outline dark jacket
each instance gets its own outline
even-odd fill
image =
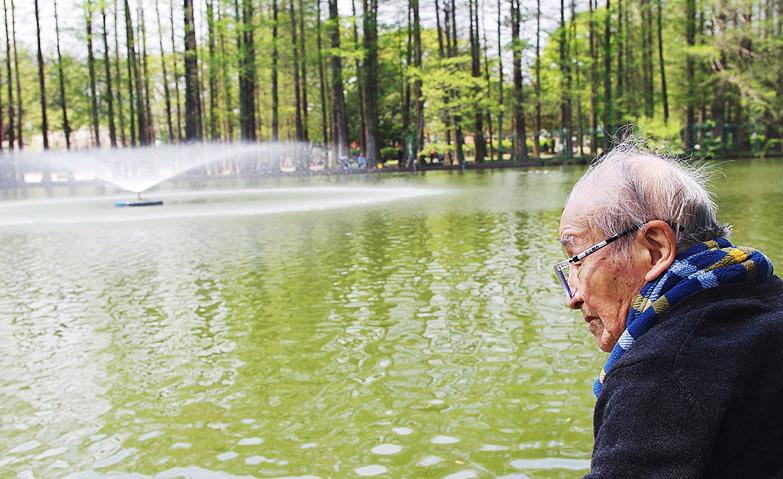
[[[594,412],[594,446],[591,471],[585,478],[760,478],[783,477],[783,281],[775,276],[769,279],[708,289],[683,300],[660,318],[659,323],[638,339],[608,373]]]

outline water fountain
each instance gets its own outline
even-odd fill
[[[435,193],[429,189],[414,188],[409,185],[379,187],[366,184],[366,177],[348,185],[340,179],[326,179],[321,186],[293,178],[289,180],[272,177],[314,173],[325,169],[325,152],[311,145],[291,142],[221,144],[205,143],[124,149],[102,149],[16,153],[0,160],[0,196],[7,201],[0,201],[0,225],[84,223],[213,216],[252,215],[323,209],[389,201]],[[133,212],[119,214],[102,207],[107,203]],[[139,208],[165,204],[166,208]],[[129,199],[126,193],[132,193],[135,198]]]

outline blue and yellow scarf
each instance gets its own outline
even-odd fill
[[[613,349],[598,378],[594,382],[593,391],[597,398],[601,394],[604,378],[611,368],[633,344],[637,339],[653,327],[661,316],[665,314],[671,307],[687,297],[700,291],[725,285],[770,277],[773,273],[773,264],[762,252],[750,248],[733,246],[729,241],[723,238],[717,239],[698,244],[679,254],[666,272],[657,279],[644,285],[629,311],[626,320],[626,328]]]

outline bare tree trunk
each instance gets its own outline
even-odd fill
[[[170,93],[165,56],[165,52],[163,44],[163,35],[161,19],[158,4],[158,2],[154,2],[157,22],[160,56],[163,78],[164,96],[165,102],[166,116],[168,131],[168,136],[169,142],[173,143],[175,140],[173,129],[172,114]]]
[[[56,46],[58,58],[58,75],[60,95],[60,104],[62,112],[63,124],[63,130],[66,142],[66,149],[70,150],[71,145],[70,138],[71,130],[68,119],[67,104],[65,90],[65,80],[63,69],[59,35],[59,21],[57,7],[57,1],[55,0],[53,1],[54,8],[55,25],[56,39]],[[9,149],[13,148],[12,143],[9,144]],[[11,131],[13,131],[13,123],[11,126]],[[10,80],[9,82],[9,92],[10,90]],[[10,77],[10,70],[9,72],[9,79]]]
[[[144,83],[144,91],[145,131],[145,135],[146,144],[151,144],[154,140],[155,136],[153,120],[151,109],[150,83],[148,70],[146,32],[146,21],[143,8],[141,3],[139,3],[139,20],[140,34],[142,42],[142,68]]]
[[[44,68],[44,63],[41,45],[41,33],[39,19],[39,13],[38,0],[34,0],[37,41],[37,54],[38,76],[42,123],[41,122],[42,132],[43,148],[48,151],[49,147],[48,134],[48,126],[46,104],[47,104],[45,83]]]
[[[414,151],[418,152],[423,149],[424,137],[424,105],[422,93],[422,83],[421,76],[417,74],[414,84],[414,93],[416,118],[414,147]],[[414,68],[420,71],[422,67],[422,51],[421,28],[419,6],[419,0],[411,0],[413,19],[413,44],[414,42],[413,54]],[[377,71],[373,77],[377,79]],[[375,101],[377,105],[377,93]]]
[[[695,97],[696,93],[695,78],[695,62],[692,54],[686,54],[687,84],[687,94],[686,101],[687,105],[686,122],[683,138],[685,151],[692,151],[695,145]],[[687,45],[691,47],[695,45],[696,21],[696,0],[686,0],[686,39]]]
[[[9,126],[8,147],[9,150],[13,150],[14,146],[14,136],[15,131],[14,112],[13,85],[12,79],[11,56],[11,52],[10,39],[8,25],[8,13],[6,4],[6,0],[3,0],[4,17],[6,41],[6,61],[7,83],[8,105],[8,122]],[[58,37],[58,49],[59,47],[59,35]]]
[[[519,0],[511,0],[511,19],[513,54],[513,96],[514,160],[520,162],[528,162],[525,127],[523,87],[522,80],[522,68],[521,61],[522,55],[519,37],[520,33],[521,14]]]
[[[330,20],[328,27],[332,52],[331,53],[332,85],[333,93],[333,114],[334,122],[333,126],[334,136],[334,152],[336,158],[346,157],[348,153],[346,114],[342,77],[342,67],[341,58],[338,53],[340,49],[339,16],[337,0],[329,0],[329,10]]]
[[[625,71],[623,49],[623,23],[624,13],[623,4],[624,0],[617,0],[618,10],[618,15],[616,40],[618,45],[617,52],[617,90],[616,99],[617,97],[616,120],[618,125],[623,124],[623,115],[627,108],[624,90],[624,83]],[[627,11],[628,5],[625,6]]]
[[[480,78],[481,74],[480,61],[480,49],[478,35],[478,0],[470,0],[469,5],[470,14],[469,29],[469,35],[471,50],[471,74],[473,78]],[[486,154],[486,146],[483,129],[483,111],[479,107],[474,120],[474,160],[477,162],[484,162]],[[473,90],[478,94],[478,89]]]
[[[404,68],[401,66],[403,87],[401,90],[402,101],[401,112],[402,119],[401,140],[405,153],[407,167],[414,167],[413,163],[417,160],[418,153],[413,146],[413,141],[408,147],[408,140],[411,135],[410,126],[410,105],[411,89],[408,77],[408,71],[412,62],[413,51],[412,42],[413,33],[411,0],[407,1],[407,37]],[[362,130],[365,131],[363,103],[362,100]],[[360,70],[358,58],[357,60],[357,71]],[[411,153],[407,150],[412,150],[412,155],[408,153]],[[358,45],[358,39],[355,43]]]
[[[240,18],[239,3],[236,1],[237,15],[237,21],[241,26],[241,45],[239,63],[240,109],[240,121],[241,137],[243,141],[256,141],[257,137],[256,126],[256,103],[255,98],[256,80],[254,30],[254,12],[252,0],[242,0],[241,21]]]
[[[278,86],[278,13],[278,5],[277,0],[272,0],[273,14],[272,37],[272,69],[271,73],[272,93],[272,121],[271,125],[272,131],[272,141],[279,141],[279,109]]]
[[[612,82],[611,63],[611,0],[606,0],[606,10],[604,40],[604,110],[604,126],[605,130],[604,149],[606,152],[611,148],[613,131],[612,122],[613,118],[612,109],[612,95],[611,86]]]
[[[130,143],[131,147],[135,147],[137,143],[136,122],[136,102],[134,85],[139,81],[135,75],[135,52],[133,42],[133,35],[132,20],[130,16],[130,11],[128,1],[124,0],[124,9],[126,36],[126,61],[128,77],[129,111],[130,137]]]
[[[503,63],[501,33],[502,18],[501,7],[501,0],[498,0],[497,7],[497,37],[498,59],[499,65],[498,69],[499,97],[498,102],[499,106],[498,119],[498,159],[503,160],[504,148],[503,144],[504,138],[503,125],[504,113],[505,109],[504,102],[504,82]],[[538,40],[539,38],[539,29],[537,26],[537,42],[536,51],[538,52],[539,48]],[[537,73],[540,69],[540,60],[537,63]],[[535,152],[537,155],[537,145],[534,144]],[[538,125],[535,134],[537,139],[537,135]],[[537,11],[540,12],[540,3]],[[539,13],[537,19],[541,16]],[[538,61],[538,53],[537,54]]]
[[[228,61],[226,51],[224,29],[224,16],[221,7],[221,2],[218,0],[218,17],[220,25],[219,32],[220,56],[222,90],[224,91],[225,97],[223,114],[224,124],[223,128],[225,133],[225,137],[226,141],[233,141],[233,104],[232,87],[228,70]],[[274,53],[276,56],[276,44]]]
[[[111,75],[111,70],[110,55],[108,43],[108,34],[106,22],[105,2],[101,2],[101,9],[103,32],[104,60],[104,66],[106,82],[106,96],[108,111],[109,123],[110,143],[113,148],[117,148],[116,129],[114,115],[112,82]]]
[[[206,5],[208,36],[209,62],[209,90],[210,94],[209,99],[209,124],[210,140],[215,141],[219,139],[217,127],[217,112],[218,108],[217,101],[218,97],[217,88],[217,63],[215,47],[215,34],[214,15],[213,0],[207,0]]]
[[[589,41],[591,61],[590,66],[590,127],[591,131],[590,138],[590,149],[593,156],[597,155],[597,84],[598,80],[597,71],[597,65],[598,61],[597,50],[596,25],[595,23],[593,2],[598,0],[589,0]]]
[[[185,117],[186,121],[185,136],[186,141],[200,141],[202,138],[202,111],[199,93],[200,87],[199,82],[197,48],[196,41],[193,7],[193,0],[184,0],[184,32],[185,48],[184,55],[186,92],[185,93]]]
[[[442,61],[451,50],[450,43],[450,34],[448,33],[449,17],[449,6],[448,0],[444,0],[444,19],[443,24],[446,31],[446,49],[444,52],[444,35],[441,27],[439,1],[435,0],[436,14],[436,19],[438,34],[438,58]],[[446,129],[447,154],[449,163],[453,165],[453,161],[451,149],[451,133],[452,129],[451,118],[447,111],[449,99],[449,95],[446,91],[445,98],[446,108],[441,116]],[[502,76],[502,67],[501,74]]]
[[[92,24],[93,6],[91,0],[87,0],[86,5],[86,38],[88,54],[88,66],[90,86],[90,93],[91,115],[93,134],[94,145],[100,147],[100,141],[99,126],[96,85],[95,70],[95,61],[93,51]]]
[[[322,48],[321,25],[321,0],[317,0],[317,50],[318,56],[319,78],[321,109],[322,142],[324,145],[328,144],[327,120],[326,115],[327,110],[326,99],[326,89],[324,71]]]
[[[118,30],[119,16],[117,0],[114,0],[114,33],[115,55],[115,73],[117,88],[118,112],[119,125],[121,144],[124,148],[127,144],[125,128],[124,109],[122,97],[122,83],[119,54]]]
[[[360,135],[362,152],[366,155],[367,146],[366,141],[365,105],[363,80],[360,61],[357,57],[355,64],[357,79],[357,91],[359,111],[360,129]],[[357,15],[356,11],[355,0],[351,0],[352,10],[352,23],[354,47],[357,51],[361,48],[358,37]],[[403,130],[407,135],[407,130],[409,125],[408,121],[404,117],[403,122]],[[407,87],[408,93],[405,102],[409,97],[409,87]],[[409,36],[410,38],[410,29]]]
[[[293,0],[289,0],[289,13],[292,54],[294,81],[295,103],[295,118],[296,140],[303,141],[302,107],[301,100],[299,56],[297,36],[297,31],[296,14]]]
[[[455,141],[457,158],[460,165],[464,168],[465,163],[464,150],[464,138],[461,123],[461,115],[458,113],[454,115],[453,119],[455,134]],[[451,0],[450,9],[451,19],[450,23],[452,36],[451,45],[450,57],[456,57],[458,54],[458,39],[456,29],[456,4],[455,0]],[[456,92],[453,92],[451,99],[456,101],[457,97]]]
[[[645,113],[646,117],[652,117],[654,113],[653,73],[652,52],[652,23],[651,19],[652,15],[651,9],[650,0],[642,0],[642,50],[644,85]]]
[[[488,45],[485,26],[482,27],[483,46],[484,68],[485,80],[487,87],[486,92],[487,98],[492,98],[492,90],[489,70],[488,49]],[[491,111],[487,110],[486,115],[487,124],[489,132],[489,153],[490,161],[494,161],[494,151],[495,149],[493,141],[493,127]]]
[[[561,138],[564,140],[563,145],[563,151],[565,158],[571,158],[572,154],[572,144],[571,139],[572,135],[571,94],[571,73],[567,48],[568,44],[567,35],[567,28],[565,22],[565,15],[564,0],[560,0],[560,25],[559,34],[560,70],[561,74],[560,81],[561,92],[560,113]]]
[[[365,115],[367,150],[367,158],[368,168],[378,163],[380,158],[379,145],[377,140],[378,124],[377,98],[378,92],[378,59],[377,26],[378,0],[363,0],[364,23],[363,27],[365,55],[363,66],[363,75],[365,91]]]
[[[177,51],[174,32],[175,31],[174,16],[173,11],[174,0],[170,0],[170,10],[171,40],[172,50],[173,72],[175,91],[176,119],[177,128],[176,135],[177,141],[182,141],[182,132],[181,119],[182,115],[181,110],[180,89],[179,86],[180,76],[178,70]]]
[[[574,63],[576,92],[581,92],[582,88],[580,73],[578,44],[575,0],[571,0],[570,8],[571,6],[573,52],[572,57],[577,60]],[[584,156],[584,130],[581,97],[581,93],[576,93],[577,124],[577,140],[580,156]]]
[[[19,74],[18,52],[16,40],[15,15],[15,7],[14,0],[11,0],[12,35],[14,54],[14,68],[16,84],[17,118],[17,132],[16,136],[18,149],[21,151],[24,148],[22,122],[23,124],[23,114],[21,88],[21,84]]]
[[[299,24],[300,36],[299,34],[301,60],[300,64],[301,70],[301,82],[302,104],[302,116],[303,138],[305,142],[309,141],[309,129],[308,108],[309,110],[307,94],[307,71],[306,66],[307,62],[306,47],[304,24],[305,11],[304,7],[303,0],[299,0]]]
[[[662,0],[657,0],[657,26],[658,48],[659,64],[661,80],[662,102],[663,103],[664,119],[665,124],[668,124],[669,114],[669,110],[666,79],[663,51],[662,22]]]
[[[541,4],[540,0],[536,0],[536,29],[535,64],[534,68],[535,72],[534,92],[535,100],[533,143],[533,155],[536,160],[540,160],[540,142],[541,120],[541,59],[540,51],[541,31],[540,27],[541,13]]]

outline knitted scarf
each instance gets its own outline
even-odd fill
[[[605,376],[636,340],[653,327],[670,308],[682,300],[700,291],[725,285],[744,282],[759,278],[767,278],[773,275],[773,266],[769,259],[761,252],[750,248],[733,246],[729,241],[723,238],[717,239],[698,244],[679,254],[671,266],[658,278],[645,284],[632,304],[626,319],[626,328],[617,342],[599,376],[594,382],[593,391],[596,397],[600,395]]]

